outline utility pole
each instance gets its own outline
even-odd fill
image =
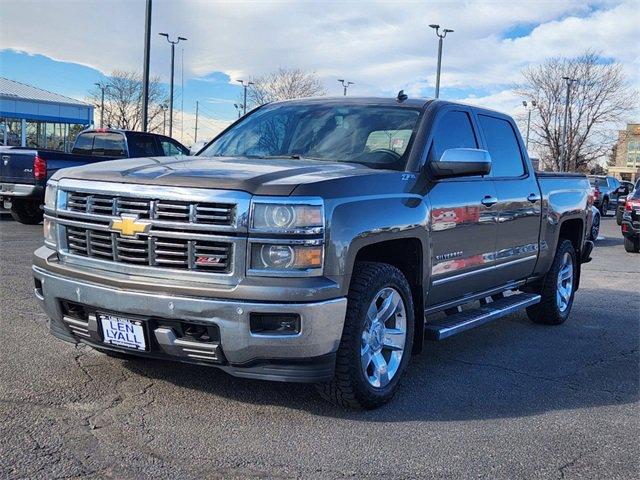
[[[101,102],[100,106],[101,112],[100,124],[100,128],[104,128],[104,110],[105,92],[109,87],[109,86],[102,83],[95,83],[94,85],[98,86],[100,88],[101,92]]]
[[[343,96],[346,96],[347,94],[347,90],[349,86],[354,84],[355,83],[350,81],[346,81],[343,79],[338,79],[338,83],[339,82],[342,84],[343,88]]]
[[[566,83],[566,94],[565,103],[564,122],[563,129],[562,146],[562,150],[560,160],[560,171],[564,172],[568,158],[567,159],[568,151],[567,141],[568,119],[568,115],[570,99],[570,93],[571,85],[575,82],[579,80],[566,76],[562,78]]]
[[[439,33],[440,25],[432,24],[428,26],[433,28],[438,38],[438,50],[437,71],[435,93],[435,99],[439,98],[440,84],[441,72],[442,56],[443,40],[448,33],[452,33],[455,31],[451,29],[444,29],[442,34]]]
[[[523,101],[522,103],[524,107],[528,109],[528,116],[527,125],[526,136],[526,140],[525,145],[528,152],[529,139],[531,116],[532,110],[537,106],[537,102],[533,99],[531,102],[531,106],[529,109],[527,101]]]
[[[198,142],[197,141],[198,123],[199,101],[196,101],[196,111],[195,126],[194,139],[194,143]]]
[[[243,97],[243,115],[246,115],[247,107],[247,90],[248,86],[253,85],[254,85],[254,82],[248,81],[246,81],[242,79],[238,79],[237,82],[240,82],[242,85],[244,90]]]
[[[170,92],[169,115],[169,137],[172,137],[173,129],[173,110],[174,88],[174,76],[175,54],[175,47],[181,40],[186,41],[187,39],[179,36],[176,41],[171,41],[167,33],[159,33],[160,36],[164,36],[171,45],[171,64],[170,87]]]
[[[143,73],[142,112],[142,131],[147,132],[148,130],[148,109],[149,87],[149,74],[150,52],[151,19],[152,15],[152,0],[146,0],[145,25],[145,35],[144,54]]]

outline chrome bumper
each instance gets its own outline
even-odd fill
[[[90,321],[85,325],[86,335],[78,334],[78,328],[71,328],[69,322],[65,321],[60,302],[64,300],[100,309],[138,316],[160,318],[167,320],[209,322],[218,326],[220,333],[220,349],[233,375],[266,378],[270,375],[257,373],[241,374],[242,366],[270,360],[285,361],[290,360],[295,361],[325,356],[337,351],[342,333],[347,303],[346,297],[313,303],[271,303],[236,301],[156,294],[108,288],[99,285],[52,274],[34,265],[33,272],[37,283],[36,296],[50,319],[50,327],[53,334],[64,340],[74,342],[82,341],[109,349],[107,345],[99,344],[100,335],[97,321]],[[250,333],[250,313],[280,313],[298,313],[301,319],[301,332],[296,335],[261,335]],[[166,329],[159,328],[153,332],[162,354],[170,355],[174,360],[190,361],[180,344]]]
[[[0,197],[29,197],[35,195],[37,191],[41,190],[43,188],[35,185],[18,184],[8,183],[0,183]]]

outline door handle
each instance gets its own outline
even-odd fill
[[[538,194],[532,193],[527,197],[528,202],[534,203],[540,200],[540,196]]]
[[[481,203],[485,206],[490,207],[498,203],[498,199],[494,196],[486,195],[481,201]]]

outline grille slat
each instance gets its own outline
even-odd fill
[[[100,230],[94,230],[90,228],[66,227],[66,236],[69,253],[86,257],[98,258],[102,260],[110,260],[121,263],[159,268],[185,269],[207,271],[214,273],[229,273],[231,262],[232,244],[228,242],[218,242],[199,240],[184,240],[160,237],[136,238],[124,237],[116,233],[106,233]]]
[[[206,203],[164,200],[114,196],[92,194],[83,192],[68,192],[66,210],[70,212],[80,212],[107,215],[124,213],[137,215],[142,219],[151,219],[182,223],[186,226],[202,224],[208,225],[231,226],[234,220],[236,206],[232,203]]]

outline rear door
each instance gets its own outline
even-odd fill
[[[428,192],[431,208],[430,226],[432,243],[431,254],[431,287],[427,302],[429,306],[455,299],[495,286],[488,269],[493,262],[497,232],[495,220],[497,208],[491,202],[497,202],[495,189],[491,177],[476,177],[454,178],[433,181]],[[437,114],[432,130],[433,134],[429,146],[428,161],[439,158],[446,149],[453,148],[479,148],[480,142],[472,121],[471,111],[464,107],[445,107]]]
[[[495,268],[492,275],[495,282],[502,284],[528,277],[533,272],[538,255],[541,214],[541,192],[534,172],[530,170],[525,158],[525,152],[516,127],[507,116],[478,113],[477,118],[482,133],[484,148],[489,151],[492,161],[492,175],[498,199],[497,234],[495,257]]]

